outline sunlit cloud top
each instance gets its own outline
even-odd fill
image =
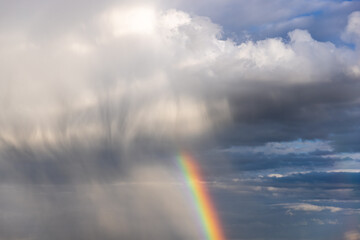
[[[200,186],[208,190],[228,239],[347,239],[356,239],[360,231],[358,222],[346,225],[349,216],[356,220],[359,212],[358,200],[360,138],[360,53],[360,1],[313,0],[243,1],[230,0],[166,1],[70,1],[21,1],[0,3],[0,213],[0,239],[134,239],[179,240],[196,239],[200,234],[185,195],[186,187],[181,180],[174,158],[181,151],[190,151],[204,174]]]

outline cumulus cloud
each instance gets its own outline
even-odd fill
[[[324,41],[330,39],[340,45],[342,44],[340,36],[347,23],[346,18],[351,12],[360,10],[360,4],[356,1],[334,1],[336,0],[325,1],[321,0],[317,1],[303,1],[293,0],[285,1],[281,0],[270,2],[263,0],[258,0],[253,2],[234,0],[221,1],[216,0],[209,1],[196,1],[196,3],[185,1],[178,2],[177,7],[183,10],[211,17],[216,22],[225,27],[225,32],[239,41],[250,38],[257,40],[269,37],[286,36],[288,32],[298,28],[304,29],[308,29],[315,39]]]
[[[342,128],[337,122],[348,123],[354,122],[358,116],[355,110],[359,92],[359,58],[357,50],[315,40],[307,30],[292,30],[286,38],[267,38],[257,41],[250,40],[239,43],[222,36],[222,27],[207,18],[176,10],[169,10],[147,2],[90,4],[89,9],[82,11],[82,4],[74,5],[75,13],[63,14],[56,7],[69,8],[56,2],[46,4],[48,12],[39,9],[33,17],[11,4],[6,8],[15,9],[19,19],[6,15],[0,18],[9,25],[0,24],[0,93],[2,112],[0,116],[0,178],[4,185],[0,209],[8,209],[9,222],[3,219],[3,237],[13,236],[20,238],[29,234],[44,239],[55,236],[80,239],[92,236],[109,239],[140,239],[146,236],[155,239],[195,239],[199,231],[191,226],[193,215],[185,209],[185,201],[169,182],[174,181],[172,174],[168,174],[173,167],[172,157],[180,148],[201,149],[203,144],[234,145],[259,145],[268,143],[262,151],[272,147],[276,153],[303,152],[333,149],[327,144],[330,127],[334,134],[351,130],[351,123]],[[316,211],[329,210],[335,213],[339,208],[301,204],[288,206],[292,210]],[[347,31],[358,45],[358,35],[355,29],[357,12],[350,16]],[[324,139],[309,147],[307,140],[300,144],[306,150],[299,151],[292,149],[293,140],[300,139]],[[154,181],[154,175],[163,185],[157,187],[133,183]],[[160,219],[157,223],[149,224],[155,216]],[[28,194],[31,198],[25,202],[21,200]],[[132,187],[118,188],[119,183]],[[285,146],[275,142],[289,142]]]
[[[308,32],[299,29],[289,33],[289,43],[279,37],[254,42],[250,41],[239,44],[221,38],[221,28],[205,17],[192,17],[186,13],[173,10],[159,11],[152,7],[140,7],[135,5],[130,7],[121,6],[106,9],[93,17],[93,21],[83,22],[60,33],[48,42],[40,42],[23,31],[18,34],[2,32],[3,97],[8,106],[2,119],[3,139],[10,141],[13,129],[8,123],[13,122],[27,127],[26,138],[42,138],[55,139],[54,126],[41,126],[52,124],[67,115],[77,118],[80,114],[95,115],[75,127],[67,126],[68,136],[86,134],[98,137],[103,132],[112,135],[117,131],[121,132],[123,141],[128,141],[139,135],[153,134],[171,138],[181,135],[191,136],[210,131],[215,127],[232,122],[245,122],[249,120],[279,118],[275,114],[280,109],[287,119],[291,115],[297,121],[315,117],[309,112],[320,107],[317,118],[325,117],[324,107],[333,102],[344,103],[356,100],[352,94],[331,97],[336,86],[340,87],[339,91],[348,91],[348,87],[340,83],[334,76],[351,82],[358,75],[356,71],[358,64],[355,51],[338,48],[328,42],[319,42],[313,39]],[[293,96],[292,92],[300,89],[306,96]],[[322,88],[321,92],[307,92],[311,88]],[[128,28],[121,27],[125,21]],[[351,87],[357,88],[356,81]],[[73,122],[82,122],[82,118]],[[27,119],[22,124],[20,119]]]
[[[360,29],[359,31],[360,25],[360,12],[358,11],[351,13],[348,18],[348,25],[347,25],[344,33],[343,36],[344,39],[350,42],[357,43],[358,43],[360,36]]]
[[[305,203],[300,203],[296,204],[293,204],[285,206],[284,207],[288,209],[300,211],[319,211],[328,210],[332,212],[334,212],[341,211],[342,209],[337,207],[321,206],[314,205]]]

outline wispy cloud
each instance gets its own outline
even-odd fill
[[[328,210],[331,212],[337,212],[342,210],[342,208],[329,206],[321,206],[305,203],[296,203],[292,204],[286,204],[285,203],[284,208],[297,211],[313,211],[317,212],[321,211]]]

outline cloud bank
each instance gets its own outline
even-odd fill
[[[62,4],[56,2],[46,4],[31,16],[21,8],[10,4],[5,8],[19,14],[19,18],[7,13],[2,17],[8,24],[0,24],[0,101],[2,112],[0,116],[0,159],[1,169],[0,208],[6,212],[2,220],[0,237],[10,239],[46,239],[50,238],[93,239],[193,239],[199,236],[194,217],[186,205],[186,200],[177,190],[182,191],[172,161],[178,150],[184,148],[203,154],[204,148],[245,149],[251,148],[256,157],[241,163],[239,170],[258,170],[285,166],[328,166],[335,161],[316,156],[316,151],[358,151],[359,90],[360,68],[359,48],[360,36],[359,30],[360,13],[355,11],[350,14],[342,38],[355,47],[338,46],[330,42],[315,40],[307,30],[298,29],[290,31],[287,36],[239,42],[225,36],[221,26],[204,17],[178,10],[161,8],[159,3],[107,3],[103,5],[91,4],[88,9],[80,12],[81,6],[74,5],[75,12],[60,13],[57,8]],[[289,205],[292,210],[337,211],[336,207],[315,207],[311,204]],[[306,139],[300,151],[292,151],[277,142],[295,144],[297,139]],[[306,154],[315,154],[300,163],[297,156],[289,163],[287,153]],[[214,164],[211,158],[207,163],[211,172],[228,167],[227,163]],[[263,152],[286,155],[269,161]],[[269,185],[284,186],[281,179],[267,179]],[[306,144],[315,139],[316,145]],[[354,235],[345,235],[349,240]],[[157,222],[150,221],[156,216]]]

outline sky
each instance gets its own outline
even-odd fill
[[[202,174],[201,185],[207,190],[227,240],[313,240],[317,239],[344,240],[360,240],[360,1],[322,0],[195,0],[106,0],[102,1],[32,0],[0,1],[0,239],[23,240],[69,239],[184,240],[205,240],[203,228],[177,159],[184,152],[196,161]]]

